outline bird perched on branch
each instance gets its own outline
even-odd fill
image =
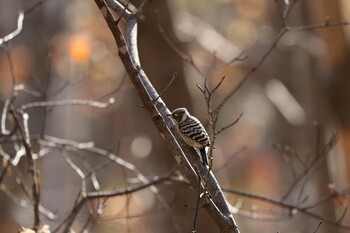
[[[199,150],[203,164],[208,166],[209,165],[208,161],[208,157],[206,151],[206,147],[209,147],[211,143],[207,132],[204,127],[198,119],[191,115],[189,113],[186,108],[176,108],[170,115],[176,122],[178,130],[183,140],[190,146],[198,150]]]

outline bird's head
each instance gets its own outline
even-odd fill
[[[176,120],[177,123],[180,123],[186,119],[189,115],[189,114],[186,108],[179,108],[175,109],[171,114],[168,115],[170,116],[175,120]]]

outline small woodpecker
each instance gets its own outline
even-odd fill
[[[178,130],[183,140],[190,146],[198,150],[199,150],[203,164],[207,166],[209,165],[208,161],[208,157],[205,149],[210,146],[211,143],[207,132],[204,127],[198,119],[191,115],[189,113],[186,108],[177,108],[172,112],[170,116],[175,120]]]

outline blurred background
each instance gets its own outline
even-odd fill
[[[222,187],[236,189],[283,201],[296,206],[309,206],[333,192],[349,188],[350,166],[350,97],[349,58],[350,26],[327,27],[332,23],[349,22],[350,1],[346,0],[302,0],[298,1],[278,0],[170,0],[166,1],[153,1],[147,6],[139,25],[139,52],[143,68],[156,89],[161,92],[176,72],[178,77],[161,97],[170,109],[185,107],[207,125],[207,109],[204,96],[196,85],[203,86],[206,78],[211,89],[225,76],[225,80],[215,93],[212,104],[216,106],[249,74],[248,79],[223,107],[217,125],[217,129],[224,127],[243,115],[237,123],[217,136],[214,153],[213,170]],[[24,84],[29,88],[45,95],[20,94],[15,101],[16,108],[29,102],[80,99],[107,101],[113,97],[115,102],[104,110],[85,106],[68,106],[28,109],[30,135],[46,135],[79,142],[94,142],[95,146],[116,154],[121,158],[133,164],[145,176],[151,178],[165,173],[177,165],[144,108],[139,107],[141,102],[123,67],[113,38],[101,14],[93,1],[71,0],[24,1],[0,0],[0,38],[10,33],[16,28],[19,11],[25,11],[23,32],[0,49],[0,99],[2,112],[6,100],[11,97],[13,73],[17,84]],[[157,186],[173,214],[148,190],[105,200],[104,211],[100,211],[93,202],[79,214],[73,226],[77,233],[90,218],[86,232],[176,232],[175,224],[183,232],[190,232],[195,204],[195,193],[185,184],[170,182]],[[81,187],[81,177],[67,164],[67,157],[87,172],[102,166],[96,172],[101,190],[122,189],[129,185],[134,175],[104,158],[82,151],[64,153],[55,148],[37,161],[41,174],[41,204],[56,214],[56,220],[41,219],[53,230],[71,210]],[[331,199],[311,210],[335,224],[324,223],[317,229],[320,219],[289,211],[279,206],[227,192],[227,199],[234,206],[241,207],[235,217],[242,232],[350,232],[335,225],[336,221],[350,227],[350,218],[346,211],[349,197]],[[32,205],[23,206],[28,199],[18,183],[17,168],[27,180],[27,164],[24,158],[16,168],[10,169],[1,183],[0,202],[0,232],[16,232],[22,226],[30,227],[34,221]],[[199,209],[198,232],[218,232],[216,226],[204,209]],[[157,26],[162,27],[174,45],[193,61],[192,65],[171,48]],[[5,143],[1,135],[1,156],[6,153],[13,157],[17,149],[10,143]],[[285,25],[293,29],[277,39]],[[320,29],[312,30],[306,26],[320,24]],[[271,49],[261,65],[255,66]],[[141,1],[132,1],[137,7]],[[242,58],[231,63],[238,55]],[[0,172],[6,166],[4,160]],[[308,169],[314,160],[316,164]],[[89,190],[95,187],[89,183]]]

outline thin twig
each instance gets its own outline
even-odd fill
[[[121,81],[117,87],[106,93],[99,96],[94,99],[95,101],[103,99],[111,95],[118,93],[120,91],[121,91],[122,88],[126,80],[126,78],[124,75]]]
[[[127,0],[129,1],[126,3],[122,12],[120,15],[115,21],[116,24],[119,24],[120,20],[124,18],[125,14],[128,9],[129,3],[130,5],[131,0]],[[106,2],[105,3],[107,6]]]
[[[30,7],[24,11],[25,16],[26,15],[30,13],[46,2],[49,0],[38,0],[37,2]]]
[[[84,173],[79,167],[79,166],[74,163],[69,157],[67,152],[63,150],[60,151],[63,157],[69,166],[79,175],[82,180],[84,180],[86,177]]]
[[[65,223],[65,227],[63,231],[64,232],[68,232],[68,230],[73,223],[76,217],[81,210],[84,205],[90,200],[104,198],[109,198],[118,196],[122,196],[134,193],[135,192],[140,191],[144,189],[153,187],[154,186],[169,180],[172,175],[172,174],[167,173],[167,174],[157,177],[154,179],[146,183],[144,183],[132,188],[128,187],[122,190],[117,190],[90,192],[84,193],[82,197],[78,197],[74,206],[67,217],[65,218],[53,232],[53,233],[58,232],[58,231]]]
[[[337,134],[333,134],[326,145],[324,147],[319,153],[319,155],[316,155],[314,159],[303,171],[298,177],[294,179],[293,183],[291,184],[286,192],[282,197],[281,199],[284,200],[286,200],[291,194],[293,190],[299,183],[301,181],[307,176],[311,176],[309,175],[317,169],[315,169],[328,154],[331,149],[335,144],[337,140]]]
[[[52,50],[51,52],[51,47],[49,47],[48,56],[47,55],[48,69],[48,79],[45,86],[44,85],[43,98],[46,102],[47,101],[48,93],[51,83],[52,79],[52,55],[51,57]],[[48,113],[47,108],[44,108],[43,118],[42,123],[41,134],[41,138],[45,137],[44,136],[46,124],[47,116]]]
[[[350,22],[349,21],[337,22],[331,23],[327,21],[324,22],[324,23],[308,25],[301,26],[297,26],[289,27],[289,31],[294,32],[307,31],[319,29],[330,28],[334,27],[349,26],[350,24]]]
[[[103,0],[104,2],[104,6],[109,8],[121,15],[125,18],[127,19],[130,18],[137,9],[136,8],[131,2],[130,0],[126,3],[122,2],[123,1],[109,0]],[[117,24],[117,19],[116,22]]]
[[[288,31],[286,27],[283,27],[279,32],[276,37],[275,39],[267,50],[264,54],[258,61],[244,76],[239,82],[224,98],[218,105],[215,110],[215,111],[219,111],[227,102],[243,85],[256,71],[270,55],[277,45],[279,41]]]
[[[171,79],[164,89],[161,91],[157,98],[154,99],[153,102],[157,101],[167,90],[172,84],[175,79],[176,78],[178,74],[176,73],[174,73]]]
[[[223,76],[219,83],[212,89],[211,94],[212,94],[220,87],[224,80],[225,80],[226,76]]]
[[[291,11],[295,5],[298,1],[299,0],[295,0],[291,3],[287,4],[286,5],[283,15],[283,21],[286,21]]]
[[[316,233],[321,226],[323,222],[321,221],[319,221],[319,222],[315,230],[315,231],[312,232],[315,233]]]
[[[145,7],[152,1],[150,0],[143,0],[142,2],[135,13],[134,12],[134,17],[137,19],[139,19],[141,16],[143,12]]]
[[[23,84],[18,84],[16,85],[15,86],[15,91],[19,92],[21,91],[30,95],[34,97],[42,97],[43,95],[39,92],[31,88],[26,86]]]
[[[243,113],[241,113],[233,122],[217,131],[214,133],[217,135],[224,131],[225,130],[233,126],[240,120],[243,115]]]
[[[8,114],[10,106],[12,103],[14,99],[15,98],[10,98],[5,101],[5,102],[1,116],[1,135],[11,136],[15,131],[16,129],[16,125],[13,126],[11,130],[9,130],[6,128],[6,124],[7,120],[9,114]]]
[[[347,26],[350,25],[350,22],[347,21],[331,23],[328,21],[323,22],[325,23],[302,26],[290,26],[286,25],[281,28],[275,39],[272,43],[271,45],[264,54],[258,61],[246,74],[240,81],[233,90],[231,90],[227,96],[220,102],[216,109],[218,110],[222,108],[226,103],[243,85],[256,71],[269,56],[276,47],[281,38],[288,32],[295,32],[312,30],[328,28],[333,27]],[[292,7],[297,1],[297,0],[293,2]],[[287,16],[289,12],[288,10],[285,17],[287,17]]]
[[[329,224],[335,226],[345,229],[350,229],[350,225],[343,224],[334,220],[324,217],[318,213],[314,213],[305,208],[301,207],[297,205],[290,204],[281,199],[280,200],[269,197],[238,190],[232,188],[228,188],[222,187],[223,191],[229,193],[234,194],[245,197],[255,199],[269,203],[289,210],[290,215],[294,215],[298,213],[299,212],[304,214],[310,217],[315,219],[320,220]],[[350,195],[350,192],[349,194],[347,189],[343,191],[347,193],[347,195]]]
[[[192,233],[196,233],[196,223],[197,223],[199,207],[201,194],[201,179],[197,166],[194,167],[194,168],[196,172],[198,179],[197,194],[196,199],[196,203],[195,207],[194,216],[192,223]]]
[[[243,50],[242,52],[235,57],[229,61],[225,63],[217,65],[210,69],[209,70],[207,73],[207,77],[211,77],[214,72],[222,68],[230,65],[234,63],[239,61],[243,61],[247,59],[248,57]]]
[[[226,161],[220,166],[214,169],[213,171],[216,172],[221,170],[229,165],[231,161],[232,161],[241,153],[245,150],[246,150],[246,147],[242,147],[231,156],[230,157],[227,161]]]
[[[31,143],[30,138],[28,122],[29,118],[27,114],[25,113],[24,113],[20,115],[22,119],[23,127],[18,116],[15,114],[13,109],[10,109],[10,112],[13,117],[15,125],[16,125],[18,129],[18,133],[19,133],[22,140],[22,144],[24,147],[28,164],[29,169],[28,169],[32,176],[33,181],[32,182],[32,194],[34,210],[34,218],[33,229],[38,229],[40,222],[40,213],[39,209],[40,201],[40,175],[38,170],[37,170],[35,161],[33,158]]]
[[[24,110],[31,108],[40,107],[55,107],[62,106],[77,105],[94,107],[99,108],[105,108],[109,106],[115,102],[114,98],[110,98],[107,102],[102,102],[90,100],[74,99],[67,100],[47,101],[32,102],[27,104],[22,105],[19,109]]]
[[[22,198],[17,197],[16,194],[13,193],[9,190],[7,188],[5,184],[1,184],[1,181],[0,184],[0,190],[4,192],[12,202],[19,206],[27,208],[31,208],[35,205],[34,204],[30,190],[30,189],[18,167],[14,166],[13,167],[12,172],[14,172],[16,179],[17,184],[19,184],[19,186],[29,201],[26,200]],[[46,208],[39,203],[38,210],[43,216],[50,220],[54,220],[57,216],[51,211]]]
[[[347,213],[348,208],[345,206],[342,214],[336,221],[337,223],[341,223],[342,221],[345,217]]]
[[[201,70],[195,63],[192,58],[181,51],[173,42],[168,36],[165,32],[164,28],[162,26],[159,21],[158,19],[157,22],[158,29],[163,38],[167,43],[178,55],[181,59],[188,63],[200,74],[204,77],[205,77],[205,75]]]
[[[100,191],[95,191],[86,193],[86,195],[85,195],[87,199],[100,198],[107,198],[119,196],[134,193],[132,192],[136,192],[146,188],[150,188],[153,186],[166,181],[170,178],[172,174],[168,174],[168,172],[166,175],[157,177],[154,179],[147,182],[131,188],[129,187],[123,190]]]
[[[81,150],[105,157],[123,167],[129,170],[134,173],[137,178],[141,183],[146,184],[150,181],[137,169],[135,165],[119,157],[115,154],[97,147],[94,147],[94,144],[91,142],[84,143],[80,143],[73,141],[49,136],[45,136],[44,140],[40,140],[39,143],[42,145],[50,147],[54,147],[66,150],[66,151],[75,150]],[[173,216],[170,208],[167,203],[163,197],[159,195],[159,189],[155,186],[151,186],[150,189],[168,212],[171,216],[172,220],[175,221],[175,216]]]
[[[11,40],[20,34],[23,28],[23,24],[24,14],[23,12],[20,12],[17,21],[17,26],[16,30],[15,30],[9,34],[1,38],[0,39],[0,46],[1,46],[5,43]]]

